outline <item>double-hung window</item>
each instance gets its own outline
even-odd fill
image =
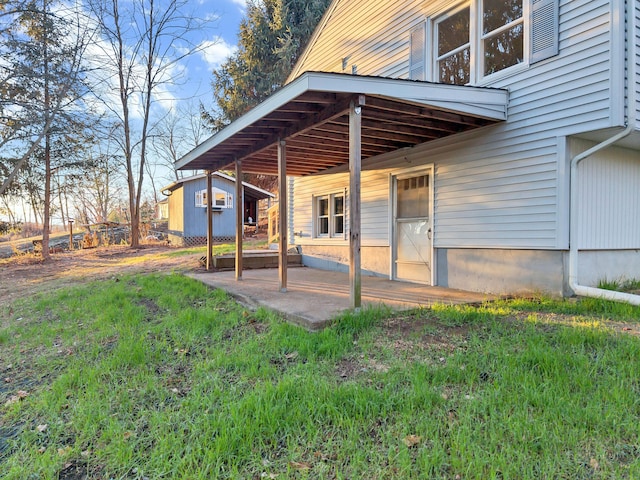
[[[471,49],[470,30],[470,8],[468,4],[462,8],[449,12],[435,21],[435,66],[434,71],[437,82],[450,84],[463,85],[470,82]]]
[[[558,0],[471,0],[459,4],[453,8],[431,17],[427,23],[428,32],[424,57],[416,44],[423,25],[413,30],[411,36],[410,72],[412,78],[419,79],[420,70],[415,68],[423,58],[427,58],[427,79],[441,83],[461,85],[478,83],[487,77],[523,64],[532,64],[558,54]]]
[[[524,62],[524,27],[523,0],[476,0],[449,11],[434,20],[434,77],[437,82],[461,85],[476,82],[484,77]]]
[[[524,25],[523,0],[481,0],[481,30],[479,46],[482,59],[482,75],[486,76],[524,62]]]
[[[315,236],[322,238],[344,238],[345,230],[345,196],[343,192],[318,196],[315,197]]]

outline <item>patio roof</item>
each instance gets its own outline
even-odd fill
[[[202,169],[212,171],[228,168],[238,160],[242,160],[242,170],[247,173],[278,174],[277,149],[279,140],[286,140],[286,174],[296,176],[312,174],[349,162],[349,105],[355,98],[362,109],[361,154],[363,159],[506,120],[508,92],[500,89],[439,84],[427,82],[329,73],[307,72],[275,93],[262,103],[214,135],[176,162],[176,169],[187,170]]]

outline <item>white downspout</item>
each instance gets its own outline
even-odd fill
[[[576,295],[599,298],[610,300],[627,302],[633,305],[640,305],[640,295],[636,295],[602,289],[578,284],[578,260],[577,231],[578,223],[576,210],[579,202],[577,188],[577,167],[580,162],[597,152],[617,142],[631,133],[635,129],[636,103],[636,64],[635,57],[636,53],[635,36],[636,27],[635,2],[627,2],[628,7],[627,16],[627,95],[626,128],[617,134],[585,151],[577,155],[571,160],[570,169],[570,239],[569,262],[569,285]]]

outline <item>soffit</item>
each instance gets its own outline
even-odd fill
[[[311,72],[307,72],[274,94],[261,104],[204,142],[177,162],[175,168],[186,170],[216,170],[228,168],[238,160],[242,160],[242,170],[247,173],[278,174],[277,147],[279,139],[286,140],[287,174],[296,176],[312,174],[347,163],[349,158],[349,108],[352,101],[362,104],[361,152],[364,159],[506,120],[508,94],[506,90],[440,84],[394,79]]]

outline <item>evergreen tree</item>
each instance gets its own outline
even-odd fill
[[[40,207],[43,229],[43,257],[48,258],[49,223],[51,210],[51,175],[53,170],[63,168],[75,162],[74,155],[86,142],[86,126],[78,102],[87,91],[82,68],[82,57],[88,38],[76,11],[68,10],[63,3],[52,0],[1,0],[0,13],[4,20],[0,50],[4,58],[0,70],[0,87],[2,94],[0,104],[0,140],[4,153],[9,152],[13,154],[0,159],[3,174],[0,195],[13,184],[13,189],[28,197],[36,215]],[[15,185],[16,180],[22,172],[22,179]],[[38,175],[42,175],[42,181],[35,181]]]
[[[217,111],[213,113],[202,111],[202,116],[215,132],[264,100],[283,85],[297,60],[330,2],[329,0],[250,0],[247,4],[246,16],[241,22],[239,34],[239,49],[221,67],[213,72],[214,78],[212,83]]]

